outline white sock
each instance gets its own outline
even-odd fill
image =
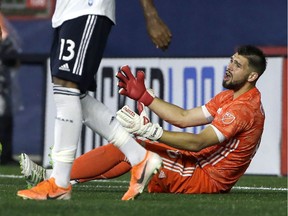
[[[133,166],[134,166],[141,162],[143,160],[144,160],[147,150],[140,145],[131,137],[130,138],[127,142],[126,142],[118,147],[121,152],[125,154],[125,155],[129,161],[132,167]]]
[[[54,98],[56,106],[57,116],[55,121],[54,144],[52,152],[53,166],[53,170],[51,176],[55,178],[55,182],[58,186],[63,187],[68,187],[70,180],[70,174],[73,162],[75,158],[76,150],[82,127],[82,113],[79,94],[80,94],[79,90],[77,89],[62,87],[58,86],[54,86],[53,90],[54,92]]]
[[[81,96],[81,101],[83,116],[84,124],[100,135],[105,139],[111,142],[123,152],[128,159],[132,166],[133,166],[141,162],[145,157],[146,153],[146,149],[137,143],[131,136],[120,124],[116,119],[115,115],[102,103],[96,99],[89,95]]]

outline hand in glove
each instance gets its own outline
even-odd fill
[[[156,97],[155,96],[151,91],[147,90],[147,89],[144,82],[145,74],[143,71],[137,71],[136,77],[133,75],[128,65],[126,65],[121,67],[119,72],[115,75],[119,79],[117,86],[120,87],[119,94],[127,96],[132,99],[142,103],[146,106],[150,105],[154,99]]]
[[[141,136],[151,140],[157,140],[161,137],[163,133],[163,129],[162,128],[158,123],[156,124],[151,123],[148,117],[144,108],[144,106],[142,103],[138,103],[138,107],[137,107],[140,114],[140,116],[132,110],[131,110],[129,106],[126,105],[122,108],[116,113],[116,117],[117,119],[120,123],[128,132],[138,136]]]

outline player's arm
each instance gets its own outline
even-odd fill
[[[154,4],[154,0],[140,0],[141,5],[143,9],[144,15],[146,21],[146,25],[147,31],[152,41],[158,49],[159,48],[165,50],[168,48],[171,41],[172,35],[170,30],[168,27],[162,20],[159,16]]]
[[[151,104],[148,107],[158,116],[165,121],[175,126],[182,128],[195,126],[204,125],[208,123],[209,123],[203,112],[202,107],[197,107],[190,109],[187,110],[180,107],[176,105],[166,102],[159,98],[155,97]]]
[[[208,126],[198,134],[196,134],[185,132],[176,132],[166,131],[164,130],[162,135],[159,140],[159,141],[168,145],[175,148],[191,151],[199,151],[207,147],[218,144],[225,140],[225,138],[215,127],[211,126]]]
[[[211,125],[208,126],[198,134],[187,133],[183,132],[173,132],[164,130],[158,123],[155,124],[151,123],[145,110],[145,106],[141,103],[138,103],[138,111],[140,115],[130,109],[130,107],[126,105],[116,113],[116,118],[120,123],[128,132],[137,136],[144,137],[151,140],[157,140],[171,146],[176,148],[183,149],[191,151],[198,151],[209,146],[217,144],[223,142],[226,138],[215,126]]]
[[[170,146],[180,149],[191,151],[199,151],[209,146],[217,144],[223,142],[225,139],[224,135],[213,125],[208,126],[198,134],[195,134],[183,132],[173,132],[164,130],[159,124],[155,124],[151,123],[148,117],[143,104],[138,103],[138,107],[139,115],[132,110],[126,105],[116,113],[116,117],[120,123],[128,132],[137,136],[144,137],[151,140],[157,140]]]

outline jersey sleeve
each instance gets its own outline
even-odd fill
[[[215,102],[214,98],[209,101],[209,102],[204,105],[206,109],[210,114],[214,119],[214,117],[217,111],[217,106]]]
[[[208,122],[212,123],[210,122],[212,122],[214,118],[208,110],[204,104],[202,107],[201,105],[202,111],[203,113]]]
[[[217,111],[221,106],[223,99],[223,93],[221,93],[212,98],[209,102],[204,105],[204,106],[206,109],[201,108],[203,109],[201,110],[206,110],[206,115],[205,113],[206,119],[208,115],[207,113],[208,111],[213,118],[214,118],[217,113]]]
[[[249,107],[242,104],[235,104],[231,106],[230,105],[227,109],[223,109],[219,114],[217,114],[211,124],[219,130],[226,138],[227,139],[229,139],[233,137],[238,133],[243,131],[246,127],[248,127],[252,124],[253,120],[254,119],[252,110]]]

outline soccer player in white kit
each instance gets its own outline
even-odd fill
[[[111,28],[115,23],[115,0],[57,0],[55,10],[52,19],[52,26],[54,30],[53,42],[50,55],[51,65],[50,63],[53,86],[53,94],[57,112],[55,120],[54,143],[52,153],[53,165],[53,169],[51,177],[30,189],[17,191],[17,195],[25,199],[43,200],[52,199],[70,199],[72,188],[70,182],[70,174],[73,161],[74,161],[82,126],[82,122],[104,138],[115,145],[128,159],[132,167],[130,186],[128,190],[121,199],[128,200],[133,199],[142,192],[146,184],[153,174],[159,170],[162,164],[161,158],[155,153],[148,151],[138,144],[119,123],[112,112],[102,103],[88,94],[87,91],[96,91],[96,83],[95,79],[98,68],[101,61],[106,44]],[[151,36],[151,31],[147,30],[153,42],[159,48],[164,49],[168,47],[171,38],[171,34],[168,28],[163,24],[158,16],[156,18],[161,24],[158,30],[164,28],[164,35],[160,43]],[[154,6],[152,0],[140,0],[146,20],[149,19],[149,13]]]

